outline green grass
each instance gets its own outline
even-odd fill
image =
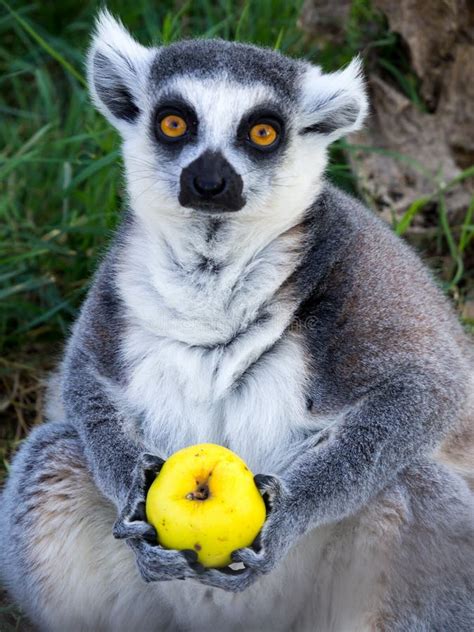
[[[87,287],[88,281],[120,211],[122,187],[118,137],[106,122],[91,108],[83,77],[83,60],[98,3],[88,3],[87,9],[77,9],[78,2],[55,3],[55,10],[41,5],[13,3],[14,15],[3,1],[0,5],[0,118],[0,275],[0,350],[21,348],[34,341],[63,337]],[[225,0],[220,3],[201,1],[184,3],[144,1],[108,4],[112,10],[116,7],[124,22],[145,42],[166,43],[184,36],[215,36],[259,42],[295,54],[302,54],[302,37],[295,27],[299,3],[263,0],[237,4]]]
[[[0,0],[0,355],[0,382],[7,394],[3,408],[16,421],[13,430],[16,439],[25,435],[19,420],[23,414],[25,428],[38,415],[39,371],[51,366],[86,291],[92,273],[118,220],[123,200],[119,143],[116,133],[90,105],[84,78],[84,56],[98,2],[79,3],[75,0],[32,3]],[[383,17],[365,0],[354,0],[344,45],[319,47],[304,36],[296,25],[302,1],[272,0],[231,1],[132,0],[107,3],[143,43],[166,44],[181,37],[214,36],[264,44],[295,56],[304,56],[330,71],[348,62],[352,55],[361,49],[369,66],[382,69],[400,89],[423,110],[416,78]],[[457,225],[450,224],[445,195],[447,188],[458,186],[458,182],[443,183],[443,174],[429,174],[433,185],[432,194],[412,204],[394,228],[404,236],[418,213],[435,206],[435,229],[428,255],[441,274],[447,291],[460,301],[473,284],[468,264],[474,231],[474,202]],[[333,149],[330,176],[341,185],[357,193],[357,182],[347,163],[346,152],[362,150],[343,140]],[[7,443],[2,452],[8,453],[12,431],[0,429],[0,439]],[[409,161],[422,171],[425,167],[405,156],[390,154],[394,160]],[[364,147],[363,152],[384,152],[378,147]],[[463,178],[474,175],[472,167],[463,174]]]

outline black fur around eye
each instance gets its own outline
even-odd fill
[[[259,110],[242,120],[238,130],[237,137],[239,142],[243,143],[253,152],[260,154],[274,152],[281,144],[284,139],[284,127],[283,120],[273,112]]]
[[[155,136],[160,143],[171,144],[182,143],[188,141],[192,137],[196,135],[198,125],[197,118],[193,110],[185,104],[181,104],[168,103],[158,107],[155,113],[153,129]]]

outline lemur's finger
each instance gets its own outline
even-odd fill
[[[144,469],[151,470],[155,473],[158,473],[161,469],[165,461],[161,458],[157,456],[145,452],[142,456],[142,465]]]
[[[256,485],[261,492],[272,492],[277,493],[281,491],[281,484],[277,477],[270,475],[258,474],[254,476],[254,481]]]
[[[155,529],[147,523],[142,521],[127,521],[120,519],[114,523],[112,534],[117,539],[143,538],[152,543],[157,543],[157,535]]]
[[[259,568],[261,564],[260,556],[249,548],[245,548],[231,552],[231,558],[233,563],[243,563],[245,567],[252,568]]]
[[[165,461],[160,457],[147,453],[142,455],[140,466],[142,471],[139,473],[142,483],[142,491],[145,496],[161,469]]]
[[[196,561],[196,555],[194,551],[190,550],[181,551],[165,549],[159,546],[151,546],[142,540],[136,539],[130,539],[130,544],[137,556],[137,561],[141,574],[145,581],[164,581],[173,579],[196,578],[206,570],[203,566]]]
[[[276,501],[282,496],[283,488],[281,482],[277,477],[269,475],[257,474],[254,478],[254,482],[261,493],[267,509],[267,514],[271,511]]]
[[[134,511],[133,509],[126,518],[130,521],[139,521],[146,522],[146,514],[145,501],[141,501],[136,504]]]
[[[201,564],[198,562],[194,562],[196,563],[190,563],[189,565],[192,570],[198,575],[202,575],[206,572],[206,568]]]

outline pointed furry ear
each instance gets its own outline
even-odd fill
[[[299,134],[317,134],[326,137],[328,142],[332,142],[338,138],[361,127],[368,110],[368,102],[365,85],[362,74],[362,63],[360,58],[354,58],[344,70],[328,74],[322,74],[319,68],[310,65],[304,77],[302,93],[302,123]]]
[[[97,107],[120,131],[124,131],[129,125],[134,123],[140,113],[140,105],[145,95],[145,86],[153,50],[145,47],[136,42],[121,23],[112,16],[107,10],[99,12],[97,17],[93,39],[88,55],[87,65],[89,88],[94,102]]]

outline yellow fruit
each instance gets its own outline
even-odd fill
[[[248,546],[252,543],[263,525],[266,514],[265,504],[254,482],[252,474],[242,459],[228,449],[215,444],[201,444],[185,448],[173,454],[165,463],[150,488],[146,500],[147,521],[155,527],[160,544],[166,548],[179,550],[194,549],[198,555],[198,561],[206,567],[224,567],[231,563],[230,553],[236,549]]]

